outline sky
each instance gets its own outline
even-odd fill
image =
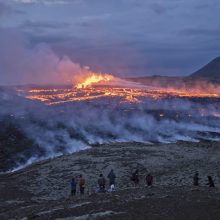
[[[67,63],[73,62],[75,72],[89,68],[93,71],[111,73],[121,76],[173,75],[180,76],[190,74],[214,58],[220,55],[220,0],[95,0],[0,0],[0,48],[4,48],[0,53],[0,80],[6,84],[12,83],[11,78],[14,77],[14,82],[22,78],[28,78],[28,74],[40,76],[41,72],[46,70],[40,67],[38,72],[34,71],[40,66],[47,66],[52,56],[52,63],[45,69],[51,72],[51,68],[59,69]],[[30,71],[23,75],[19,72]]]

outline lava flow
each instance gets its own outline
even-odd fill
[[[119,142],[167,143],[179,141],[220,140],[220,95],[219,90],[212,86],[202,89],[198,87],[190,88],[171,88],[155,87],[121,79],[110,75],[95,75],[93,74],[83,79],[79,79],[75,85],[50,87],[33,87],[29,89],[20,87],[19,93],[27,98],[35,101],[39,101],[47,105],[43,105],[36,102],[30,102],[25,99],[21,102],[22,98],[16,96],[15,100],[19,99],[19,105],[12,109],[10,113],[13,120],[16,118],[27,133],[43,149],[48,149],[47,152],[51,152],[50,156],[65,152],[74,152],[75,149],[84,149],[83,146],[100,143]],[[10,102],[6,103],[3,95],[4,107],[8,111],[8,107],[12,106]]]
[[[79,81],[74,87],[56,88],[33,88],[27,91],[21,90],[19,92],[25,94],[26,98],[33,100],[37,100],[45,103],[49,105],[60,104],[68,102],[81,101],[96,100],[104,98],[118,98],[119,102],[123,102],[134,103],[143,102],[146,98],[156,99],[154,100],[169,98],[207,98],[220,99],[220,94],[218,90],[214,92],[210,92],[202,91],[198,89],[187,89],[165,88],[152,87],[129,81],[120,79],[109,74],[97,74],[93,73],[88,76],[81,79]]]

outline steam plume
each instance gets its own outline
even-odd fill
[[[42,43],[35,46],[32,46],[26,37],[22,33],[15,29],[8,29],[0,28],[0,65],[1,69],[0,76],[0,84],[3,85],[33,84],[69,84],[74,82],[75,77],[88,71],[88,69],[82,67],[78,64],[73,62],[67,56],[61,57],[55,54],[51,48],[47,45]]]
[[[167,143],[179,141],[220,140],[220,117],[219,119],[220,111],[219,103],[215,101],[202,102],[197,102],[179,98],[160,100],[154,100],[150,98],[141,103],[130,103],[120,102],[120,97],[108,98],[104,98],[96,99],[91,102],[69,102],[59,105],[47,106],[37,102],[29,101],[12,93],[2,91],[0,94],[0,119],[8,115],[12,118],[17,127],[25,133],[40,148],[43,155],[33,154],[31,158],[25,158],[28,164],[39,159],[51,157],[65,153],[70,153],[79,150],[84,149],[92,144],[128,141],[133,141],[149,143],[162,142]]]

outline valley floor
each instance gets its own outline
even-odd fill
[[[0,175],[0,219],[62,219],[69,220],[74,219],[78,220],[89,219],[183,219],[219,219],[220,213],[219,205],[220,203],[220,142],[211,142],[189,143],[182,142],[174,144],[161,144],[149,145],[138,143],[123,143],[107,144],[93,147],[87,150],[70,155],[66,155],[34,164],[22,170],[13,173]],[[101,172],[106,176],[111,169],[113,168],[117,176],[117,189],[115,193],[96,194],[97,178]],[[83,196],[70,197],[70,181],[72,177],[83,173],[86,179],[86,194]],[[138,188],[133,187],[130,178],[132,172],[138,168],[140,172],[140,184]],[[144,183],[145,175],[150,171],[155,178],[154,186],[151,188],[146,187]],[[192,178],[195,171],[198,171],[200,176],[200,185],[198,188],[192,187]],[[206,186],[207,180],[207,175],[211,175],[214,179],[217,188],[210,188]]]

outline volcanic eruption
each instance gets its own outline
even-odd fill
[[[44,45],[39,46],[33,49],[27,48],[22,44],[18,46],[25,56],[19,56],[15,66],[7,65],[5,71],[9,73],[4,80],[8,81],[12,73],[17,73],[19,80],[28,85],[20,85],[0,90],[0,104],[1,136],[5,137],[2,151],[7,157],[3,156],[1,160],[1,170],[17,169],[39,160],[77,151],[87,148],[94,144],[118,142],[142,142],[152,144],[160,142],[167,143],[181,141],[220,140],[220,134],[219,119],[220,111],[219,101],[220,97],[219,85],[196,80],[190,83],[184,79],[177,83],[168,83],[164,86],[163,80],[153,81],[134,78],[119,78],[117,74],[103,73],[97,73],[74,62],[66,56],[59,57],[49,48]],[[12,136],[8,136],[8,130],[13,131]],[[28,61],[23,57],[29,57]],[[19,147],[15,144],[19,142]]]
[[[76,85],[77,90],[78,89],[82,88],[86,88],[100,83],[105,83],[110,81],[114,79],[114,77],[112,75],[108,74],[102,74],[90,73],[90,74],[85,77],[84,77],[80,80],[81,82]]]

